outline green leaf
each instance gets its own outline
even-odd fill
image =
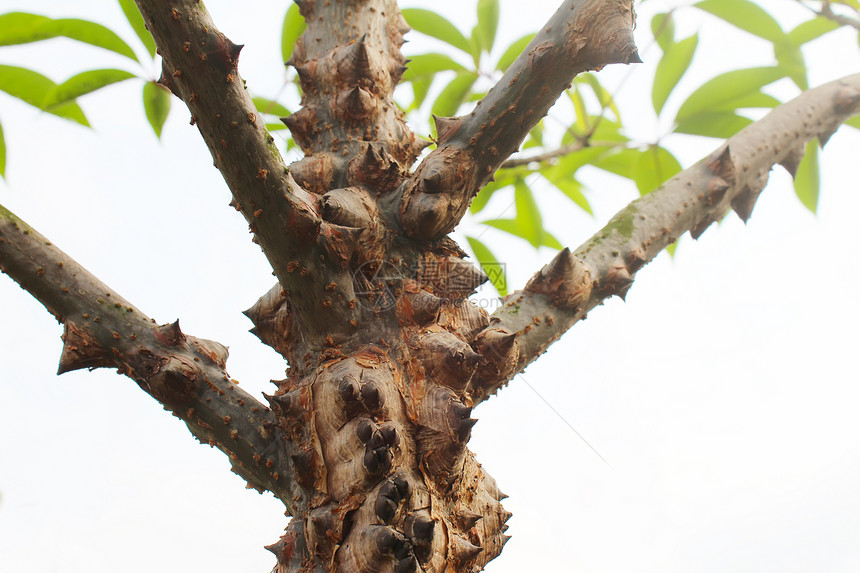
[[[523,239],[517,219],[491,219],[481,222],[484,224]]]
[[[806,90],[809,88],[807,76],[807,70],[804,58],[800,48],[785,42],[774,44],[774,51],[779,65],[801,90]]]
[[[860,115],[851,118],[845,121],[845,125],[848,125],[857,129],[860,129]]]
[[[738,109],[759,108],[773,108],[781,104],[780,100],[768,94],[761,92],[753,92],[738,97],[738,98],[728,101],[714,107],[713,111],[734,111]]]
[[[509,183],[502,185],[497,184],[497,182],[492,182],[479,191],[479,192],[470,204],[469,209],[470,213],[475,214],[484,209],[496,191],[507,186]]]
[[[483,51],[490,52],[493,47],[499,20],[499,4],[498,0],[478,0],[477,9],[477,37]]]
[[[420,108],[427,96],[435,76],[431,75],[413,79],[411,83],[413,91],[413,101],[409,108],[411,110]]]
[[[293,3],[289,7],[287,11],[283,22],[281,36],[281,47],[282,61],[285,62],[289,61],[294,49],[296,41],[306,28],[306,23],[300,12],[297,4]]]
[[[657,65],[652,90],[652,101],[655,112],[659,115],[670,95],[688,69],[691,63],[698,45],[698,33],[666,47],[663,55]]]
[[[52,19],[45,16],[35,14],[20,12],[11,12],[0,15],[0,46],[15,45],[38,41],[54,37],[40,29],[46,24],[52,23]]]
[[[564,248],[564,247],[556,237],[547,231],[543,231],[542,235],[542,239],[541,246],[549,247],[556,250],[560,250]]]
[[[599,121],[594,129],[591,139],[595,141],[617,142],[622,143],[630,141],[628,137],[621,133],[622,125],[619,121],[612,121],[605,117]]]
[[[595,167],[625,178],[634,179],[636,170],[641,153],[639,149],[625,148],[620,148],[605,153],[594,160],[591,164]]]
[[[471,54],[476,68],[480,67],[480,62],[482,51],[481,40],[479,37],[479,29],[477,23],[473,28],[469,39],[470,47],[470,54]]]
[[[586,108],[584,100],[578,89],[576,84],[574,84],[572,89],[567,91],[568,95],[574,106],[576,116],[575,123],[578,133],[584,133],[588,126],[587,122],[589,115]]]
[[[699,114],[683,120],[679,122],[674,131],[680,133],[712,137],[723,139],[731,137],[744,128],[754,122],[746,117],[740,116],[734,113],[723,111],[724,112],[706,113]]]
[[[673,16],[671,12],[669,13],[659,13],[654,15],[651,21],[651,27],[652,33],[660,48],[665,52],[670,45],[674,44],[675,28]]]
[[[135,61],[139,61],[134,52],[118,35],[104,26],[90,21],[78,19],[52,19],[39,15],[17,12],[0,15],[0,45],[8,45],[34,42],[59,37],[64,37],[105,49],[117,53]]]
[[[0,123],[0,177],[5,178],[6,156],[6,148],[2,125]]]
[[[143,100],[146,117],[157,137],[161,137],[162,129],[170,111],[171,103],[171,95],[168,89],[153,81],[145,83],[143,87]]]
[[[575,204],[583,210],[593,216],[593,211],[587,199],[582,192],[583,186],[576,179],[572,178],[563,178],[550,182],[556,187]]]
[[[526,167],[518,167],[516,168],[503,170],[497,173],[495,179],[483,187],[470,205],[470,212],[474,214],[480,212],[489,202],[492,197],[497,191],[512,185],[519,179],[531,173]]]
[[[503,72],[507,70],[508,68],[524,50],[536,35],[532,33],[526,35],[515,41],[507,48],[497,63],[496,69]]]
[[[817,17],[802,23],[787,34],[788,40],[793,45],[799,46],[840,28],[839,24],[827,18],[821,17]]]
[[[701,0],[695,6],[749,33],[773,42],[778,42],[783,39],[785,35],[779,24],[769,13],[759,6],[748,0]]]
[[[142,16],[134,1],[135,0],[118,0],[121,8],[129,23],[137,36],[142,42],[150,56],[154,58],[156,54],[156,46],[151,34],[146,27]]]
[[[252,97],[252,99],[255,106],[260,113],[280,117],[288,117],[291,113],[286,107],[272,100],[258,96]]]
[[[805,207],[815,214],[819,199],[820,183],[819,146],[816,138],[807,143],[805,154],[798,167],[797,173],[794,180],[795,193]]]
[[[473,72],[465,72],[457,75],[442,91],[437,98],[432,107],[432,113],[437,116],[442,117],[451,117],[455,115],[461,104],[463,104],[467,97],[471,88],[479,76]]]
[[[595,146],[586,148],[561,158],[556,164],[543,171],[544,176],[555,184],[559,180],[570,177],[572,178],[578,169],[587,164],[591,164],[600,156],[606,153],[607,149],[604,147]]]
[[[732,109],[732,102],[750,94],[759,91],[762,87],[786,76],[786,70],[775,67],[762,67],[736,70],[722,74],[708,81],[691,94],[681,106],[676,116],[676,121],[680,122],[703,113],[712,113],[716,110]]]
[[[617,120],[620,121],[620,112],[616,105],[612,96],[600,83],[595,74],[591,73],[585,73],[577,77],[575,81],[580,84],[585,83],[591,88],[598,100],[603,110],[608,109],[612,110]]]
[[[633,179],[641,195],[646,195],[657,188],[666,181],[681,171],[681,165],[673,155],[666,149],[658,146],[650,146],[649,148],[641,152],[635,169]]]
[[[14,66],[0,65],[0,90],[29,104],[39,109],[60,117],[74,121],[85,126],[90,126],[83,111],[76,102],[70,102],[47,109],[44,104],[48,94],[52,93],[57,86],[53,81],[39,73],[28,69]]]
[[[265,126],[268,131],[273,132],[271,131],[276,131],[285,130],[286,128],[285,124],[281,123],[266,123]]]
[[[505,268],[486,245],[475,237],[467,236],[467,240],[471,250],[475,257],[477,262],[488,277],[500,296],[506,296],[508,293]]]
[[[47,94],[43,103],[46,110],[51,111],[54,107],[73,101],[77,98],[112,84],[137,77],[133,74],[121,69],[98,69],[82,72],[70,78],[61,84],[57,85],[52,91]]]
[[[531,190],[524,180],[518,180],[515,184],[515,195],[516,215],[517,225],[520,232],[520,236],[527,240],[533,247],[538,248],[542,243],[543,228],[542,217],[537,203]]]
[[[441,53],[430,53],[426,54],[416,55],[411,57],[406,71],[403,77],[403,82],[412,81],[416,79],[434,75],[439,72],[446,71],[450,71],[467,72],[468,70],[449,56]]]
[[[523,150],[538,147],[543,147],[544,143],[544,124],[542,119],[531,129],[528,136],[523,144],[522,143],[521,150]]]
[[[472,47],[470,42],[452,23],[442,16],[429,10],[413,8],[408,8],[400,10],[411,28],[423,34],[430,36],[447,43],[471,55],[472,53]]]

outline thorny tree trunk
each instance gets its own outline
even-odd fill
[[[391,95],[406,66],[399,49],[407,28],[394,0],[299,0],[308,27],[289,62],[298,70],[304,94],[302,110],[285,120],[306,157],[286,168],[257,114],[237,72],[239,48],[219,33],[197,0],[136,0],[164,58],[163,82],[187,105],[244,216],[279,280],[248,312],[259,338],[282,354],[290,366],[267,408],[237,388],[224,369],[226,350],[219,344],[184,335],[177,324],[158,326],[6,210],[0,209],[0,266],[66,324],[60,372],[87,367],[113,367],[131,377],[187,424],[194,435],[228,453],[234,469],[255,488],[275,493],[293,517],[282,539],[272,546],[280,571],[406,572],[477,572],[502,551],[508,514],[500,504],[504,496],[466,446],[473,423],[471,408],[497,391],[605,297],[626,294],[636,271],[686,230],[697,236],[731,207],[747,219],[774,163],[795,169],[806,142],[816,135],[823,141],[860,106],[860,77],[856,76],[810,91],[735,137],[714,154],[623,211],[574,254],[565,249],[491,317],[466,298],[487,279],[446,235],[456,226],[472,199],[578,73],[613,63],[639,61],[632,39],[632,0],[567,0],[486,98],[466,117],[437,119],[438,146],[411,172],[413,163],[427,144],[410,133]]]

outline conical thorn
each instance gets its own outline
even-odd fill
[[[706,166],[715,174],[731,184],[734,184],[736,177],[736,171],[730,148],[727,143],[723,148],[714,153],[706,162]]]

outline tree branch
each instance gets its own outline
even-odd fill
[[[593,147],[610,149],[630,145],[629,143],[614,141],[592,141],[585,137],[555,149],[549,150],[541,153],[526,157],[515,157],[504,162],[498,169],[509,169],[523,166],[527,166],[536,163],[545,163],[571,154],[586,148]]]
[[[177,322],[160,326],[104,284],[12,213],[0,206],[0,269],[36,298],[64,325],[63,347],[58,374],[84,368],[114,368],[131,379],[185,423],[198,440],[220,449],[229,457],[233,471],[248,481],[251,488],[271,491],[295,514],[299,505],[306,503],[308,492],[295,482],[294,448],[277,425],[274,413],[238,387],[226,372],[227,349],[219,343],[184,335]]]
[[[831,20],[843,26],[847,26],[852,27],[860,31],[860,20],[855,19],[850,17],[838,14],[833,11],[829,0],[824,0],[821,8],[819,11],[815,11],[818,15]]]
[[[237,70],[240,48],[218,31],[202,3],[197,0],[136,0],[163,58],[162,82],[186,103],[198,128],[233,195],[232,205],[243,214],[283,288],[287,289],[299,308],[314,307],[313,320],[303,321],[306,328],[318,333],[338,335],[356,314],[349,273],[330,256],[319,257],[326,252],[322,243],[335,232],[323,224],[321,198],[302,189],[289,172],[271,136],[266,129]],[[327,306],[319,308],[319,293],[333,282],[344,286],[341,296],[332,296]]]
[[[557,339],[590,311],[612,295],[624,297],[634,280],[635,273],[687,230],[696,239],[731,208],[745,221],[749,218],[759,195],[765,186],[772,166],[780,163],[794,176],[805,151],[806,143],[817,136],[822,147],[843,121],[860,111],[860,73],[805,92],[794,100],[778,107],[765,117],[732,137],[715,153],[674,177],[655,191],[631,203],[573,254],[567,248],[534,276],[524,288],[506,298],[506,304],[494,313],[488,331],[515,333],[518,352],[508,352],[510,365],[496,376],[486,376],[477,386],[483,389],[483,395],[476,395],[475,403],[485,400],[541,354]]]
[[[469,115],[455,118],[437,118],[438,147],[424,159],[416,171],[402,186],[399,217],[407,235],[424,240],[438,239],[452,230],[463,216],[472,198],[490,180],[497,169],[520,145],[531,129],[547,112],[575,75],[613,63],[640,62],[632,36],[635,17],[631,0],[566,0],[493,88]]]

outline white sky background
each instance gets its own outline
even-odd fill
[[[508,495],[512,539],[490,573],[527,571],[628,572],[844,572],[860,570],[860,390],[856,362],[860,316],[857,221],[859,132],[846,128],[834,137],[823,155],[824,189],[817,218],[794,198],[788,175],[777,168],[747,227],[733,216],[695,242],[685,236],[673,261],[663,256],[640,272],[626,302],[612,300],[571,331],[509,388],[480,408],[470,446]],[[221,453],[196,444],[183,426],[127,379],[107,370],[55,376],[62,329],[35,300],[3,276],[0,290],[0,573],[189,571],[268,571],[275,560],[261,546],[275,541],[286,523],[279,501],[244,489]],[[38,112],[0,93],[0,115],[9,148],[8,180],[0,183],[0,200],[158,322],[180,319],[184,331],[230,345],[230,373],[256,396],[284,373],[281,359],[246,331],[251,325],[242,314],[274,281],[259,249],[250,242],[243,219],[227,206],[228,193],[185,109],[176,101],[161,144],[148,129],[140,103],[140,82],[127,82],[81,101],[95,128],[91,132]],[[246,43],[239,69],[255,92],[274,96],[283,81],[276,44],[285,3],[243,2],[243,14],[225,0],[206,3],[221,29],[237,43]],[[581,213],[550,189],[540,192],[548,229],[569,246],[578,246],[636,193],[621,179],[593,176],[595,219]],[[733,67],[770,64],[768,45],[712,21],[704,28],[693,72],[668,105],[675,106],[701,81]],[[60,40],[0,51],[1,63],[31,66],[59,81],[84,68],[125,65],[122,59]],[[650,112],[650,78],[659,53],[644,51],[645,66],[608,68],[599,77],[610,86],[631,74],[619,96],[626,125],[643,141],[659,133]],[[0,0],[0,9],[94,18],[133,38],[113,0]],[[856,34],[816,42],[806,51],[813,86],[860,69]],[[499,47],[540,26],[553,12],[557,1],[503,2]],[[520,285],[553,254],[535,251],[490,230],[483,238],[504,253],[512,285]],[[403,5],[431,7],[471,31],[475,2],[437,0]],[[679,138],[666,141],[687,166],[718,144]],[[672,3],[650,0],[640,10],[639,48],[647,46],[650,14]],[[799,16],[791,0],[773,0],[767,4],[790,24]],[[610,462],[607,467],[539,397],[538,392]],[[704,21],[690,10],[678,31],[685,38]],[[498,196],[485,213],[502,214],[510,201]],[[406,49],[419,51],[432,46],[414,37]]]

